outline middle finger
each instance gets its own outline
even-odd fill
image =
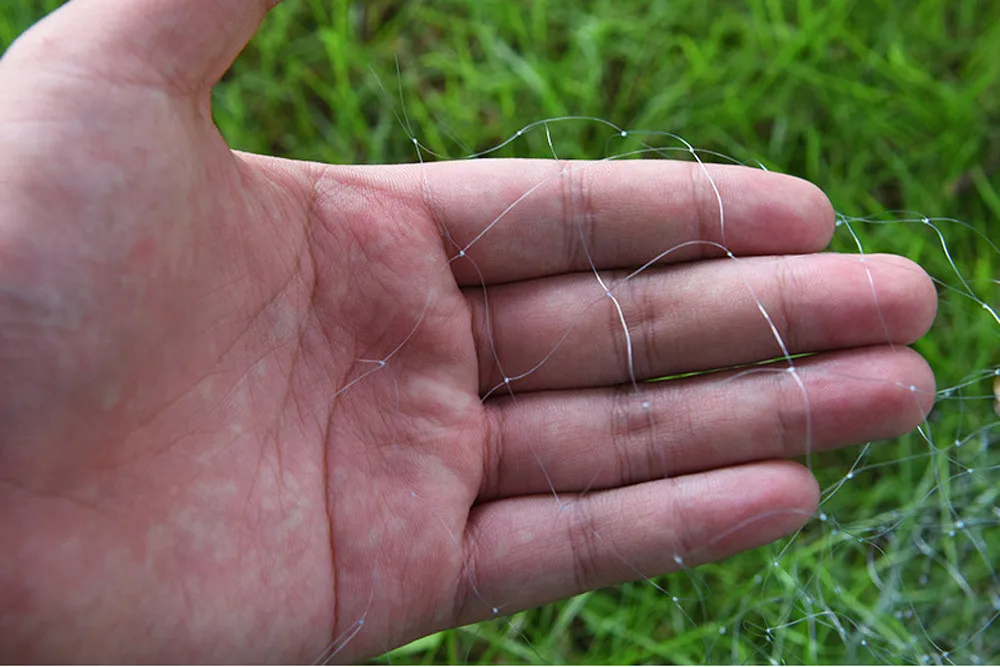
[[[881,344],[909,344],[924,334],[934,318],[934,287],[924,271],[911,261],[891,255],[816,255],[714,260],[648,270],[624,282],[624,274],[601,274],[614,299],[608,297],[594,274],[581,273],[468,290],[480,367],[480,392],[489,397],[500,390],[526,391],[595,387],[756,362],[785,355]]]

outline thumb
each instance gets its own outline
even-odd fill
[[[3,60],[15,59],[34,64],[59,60],[72,65],[73,71],[127,85],[133,84],[162,89],[170,94],[203,95],[218,81],[255,32],[266,13],[282,0],[72,0],[29,31],[10,48]]]

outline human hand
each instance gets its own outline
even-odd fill
[[[817,487],[806,467],[777,459],[905,432],[923,420],[933,396],[933,379],[922,358],[900,346],[919,338],[933,319],[936,293],[923,271],[901,258],[817,255],[832,235],[834,215],[819,190],[793,178],[748,169],[661,162],[488,161],[371,167],[307,164],[230,151],[212,123],[209,91],[272,4],[263,0],[93,0],[71,3],[31,30],[0,61],[0,393],[0,528],[7,545],[0,556],[0,643],[6,659],[122,661],[262,661],[364,658],[432,631],[522,609],[589,589],[719,558],[772,540],[802,525],[816,508]],[[635,380],[750,363],[783,355],[759,304],[792,354],[818,351],[789,372],[721,373],[640,386]],[[611,282],[670,247],[678,250],[604,295],[589,261]],[[725,245],[742,260],[720,258],[721,229],[713,182],[725,203]]]

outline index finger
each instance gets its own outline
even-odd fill
[[[725,255],[725,248],[738,256],[813,253],[827,247],[835,227],[834,209],[819,188],[798,178],[747,167],[664,160],[579,161],[490,159],[435,163],[408,167],[422,183],[426,204],[445,235],[446,251],[452,259],[464,252],[477,266],[458,258],[451,266],[460,284],[499,283],[591,269],[591,260],[596,269],[638,267],[661,255],[664,263]]]

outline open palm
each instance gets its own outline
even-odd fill
[[[816,507],[816,486],[805,467],[776,459],[905,432],[928,411],[934,381],[922,359],[903,347],[929,327],[935,306],[933,287],[920,269],[900,258],[815,255],[829,241],[834,217],[823,195],[802,181],[752,170],[659,162],[488,161],[346,168],[230,152],[211,120],[210,89],[273,3],[258,0],[91,0],[71,3],[28,33],[0,61],[0,399],[0,532],[9,538],[0,558],[0,642],[8,659],[263,661],[362,658],[435,630],[521,609],[592,588],[710,560],[775,539],[803,524]],[[722,373],[641,386],[639,380],[768,360],[783,353],[761,307],[791,352],[819,352],[788,373]],[[624,281],[628,270],[675,246],[660,264]],[[723,236],[712,181],[726,204]],[[741,260],[718,259],[722,242]]]

